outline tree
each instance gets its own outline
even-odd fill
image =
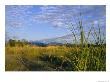
[[[12,47],[14,47],[16,43],[16,40],[10,39],[9,40],[9,45]]]

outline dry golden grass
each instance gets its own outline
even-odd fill
[[[6,71],[14,71],[12,70],[23,71],[21,70],[28,71],[38,70],[45,71],[56,71],[60,70],[64,71],[105,71],[106,69],[106,50],[105,46],[101,47],[86,47],[82,49],[83,48],[78,47],[74,47],[58,46],[49,46],[45,47],[31,46],[17,47],[19,46],[13,47],[6,46],[5,50],[6,52]],[[33,66],[34,64],[34,68]],[[30,65],[31,64],[33,65]]]

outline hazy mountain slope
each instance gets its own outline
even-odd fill
[[[58,44],[62,43],[60,44],[68,43],[72,43],[72,36],[73,38],[72,34],[67,34],[69,35],[66,35],[59,37],[52,38],[39,40],[34,41],[32,42],[38,43],[51,44]]]

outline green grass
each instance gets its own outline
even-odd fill
[[[5,70],[8,71],[106,71],[106,47],[103,45],[94,47],[93,46],[87,47],[75,47],[57,46],[49,46],[45,47],[31,46],[17,47],[19,46],[14,47],[6,46],[5,51],[6,51],[5,60]]]

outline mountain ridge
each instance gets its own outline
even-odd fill
[[[62,44],[68,43],[72,43],[73,39],[71,38],[73,37],[72,34],[68,34],[63,36],[51,38],[47,39],[37,40],[31,42],[33,43],[37,43],[50,44],[56,44],[54,43],[59,44],[61,43]]]

